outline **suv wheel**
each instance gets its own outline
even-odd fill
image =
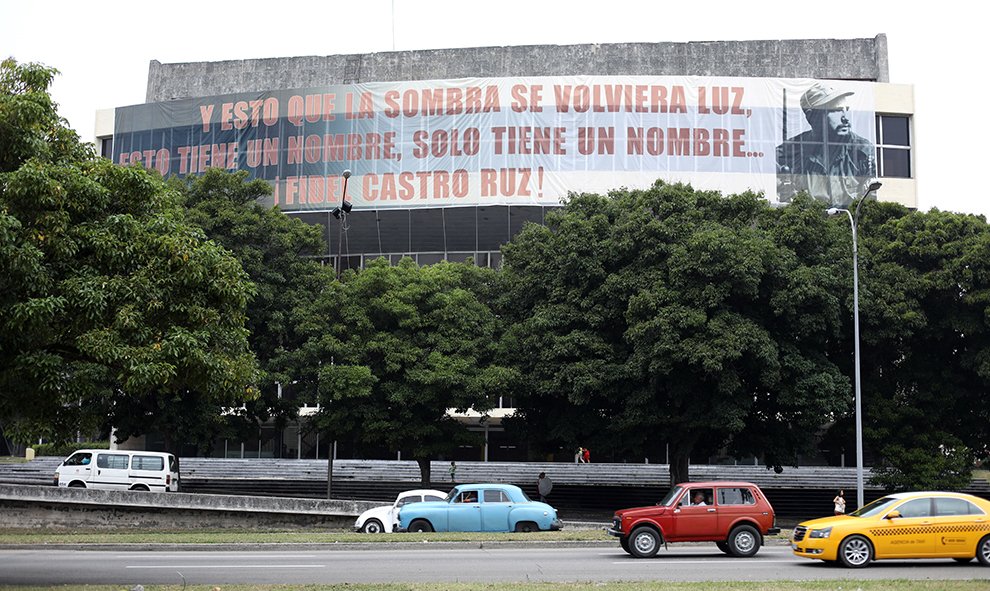
[[[867,566],[871,560],[873,550],[869,540],[860,535],[854,535],[843,540],[838,549],[838,558],[842,565],[848,568],[859,568]]]
[[[659,549],[660,541],[660,537],[657,531],[649,527],[643,526],[633,530],[629,537],[628,543],[630,554],[637,558],[650,558],[656,555]]]
[[[625,536],[619,538],[621,548],[627,553],[631,554],[629,543],[629,536]]]
[[[724,553],[728,555],[732,555],[728,543],[725,541],[715,541],[716,545],[719,550]]]
[[[727,542],[730,555],[738,557],[750,557],[756,555],[760,548],[761,542],[759,532],[753,527],[749,525],[740,525],[731,531]]]

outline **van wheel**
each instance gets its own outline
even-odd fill
[[[751,557],[757,554],[760,548],[761,541],[759,532],[751,526],[747,525],[740,525],[731,531],[727,543],[728,549],[730,554],[737,557]]]
[[[379,520],[375,519],[370,519],[366,521],[361,530],[363,533],[374,534],[383,533],[384,530],[383,525]]]
[[[656,555],[659,549],[660,537],[657,531],[647,526],[642,526],[633,530],[630,535],[629,546],[630,554],[637,558],[650,558]]]
[[[872,559],[873,551],[872,546],[868,539],[860,535],[853,535],[843,540],[839,546],[838,553],[839,560],[844,567],[851,568],[859,568],[867,566]]]
[[[421,519],[417,519],[412,522],[407,530],[412,533],[424,533],[433,532],[434,530],[430,523],[428,521]]]
[[[86,488],[85,484],[81,482],[77,481],[74,481],[69,483],[68,487],[71,488]]]

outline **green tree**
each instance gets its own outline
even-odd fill
[[[117,429],[118,439],[154,431],[164,433],[168,447],[184,439],[202,442],[220,411],[252,396],[256,365],[247,345],[243,313],[251,287],[235,258],[183,221],[175,192],[167,190],[158,176],[139,168],[121,168],[95,156],[59,118],[46,90],[55,72],[42,66],[5,60],[0,69],[0,219],[0,272],[6,278],[0,290],[0,418],[8,431],[23,441],[41,436],[60,441],[82,431]]]
[[[408,258],[393,268],[382,258],[359,272],[346,271],[339,282],[332,282],[310,306],[297,309],[298,330],[309,337],[302,347],[291,355],[299,369],[297,375],[318,390],[321,409],[315,423],[336,438],[351,437],[361,442],[402,450],[419,463],[424,487],[430,484],[430,458],[453,451],[460,441],[472,440],[466,429],[448,414],[448,410],[488,412],[497,397],[509,393],[515,373],[499,364],[495,356],[499,323],[486,301],[492,287],[492,271],[469,264],[444,263],[420,268]]]
[[[256,435],[260,424],[273,419],[279,429],[298,416],[299,402],[292,397],[279,398],[277,384],[290,384],[295,378],[285,366],[284,353],[300,347],[302,339],[295,333],[291,317],[293,308],[313,301],[332,277],[332,270],[324,266],[313,256],[325,251],[321,226],[308,224],[286,215],[278,209],[261,205],[257,200],[271,191],[270,185],[262,180],[246,181],[247,172],[232,173],[219,169],[209,169],[207,173],[174,183],[183,191],[187,219],[202,228],[208,237],[233,253],[255,286],[255,292],[247,306],[246,321],[251,349],[257,357],[262,371],[259,381],[259,398],[246,403],[239,413],[226,415],[235,421],[235,435],[242,437]]]
[[[574,195],[563,210],[548,217],[546,227],[529,226],[505,249],[504,290],[500,310],[509,316],[508,345],[528,382],[521,413],[530,433],[546,433],[548,438],[573,437],[572,442],[597,437],[601,445],[612,439],[652,457],[664,457],[664,445],[669,445],[672,481],[688,480],[688,458],[707,457],[723,447],[762,454],[770,466],[791,459],[814,443],[808,433],[844,407],[846,380],[828,357],[827,341],[837,339],[839,303],[834,294],[836,278],[827,262],[822,209],[806,199],[778,212],[752,193],[727,197],[659,182],[647,191],[616,191],[608,196]],[[551,424],[561,416],[587,416],[571,433]]]
[[[863,205],[860,233],[863,398],[865,436],[876,454],[875,481],[893,488],[962,489],[969,481],[974,460],[990,457],[986,442],[990,436],[990,414],[983,400],[990,383],[990,246],[990,227],[982,217],[937,211],[913,212],[893,203],[870,203]]]

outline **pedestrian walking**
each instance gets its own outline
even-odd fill
[[[834,506],[834,515],[841,515],[845,514],[846,502],[844,498],[844,491],[840,489],[836,496],[833,500]]]
[[[449,470],[450,479],[451,483],[455,483],[457,465],[456,467],[455,461],[451,461],[450,464]]]
[[[546,476],[545,472],[541,472],[538,476],[537,487],[540,502],[548,503],[547,497],[548,497],[552,490],[553,484],[550,478]]]

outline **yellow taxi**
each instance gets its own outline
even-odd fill
[[[990,566],[990,501],[966,494],[946,492],[911,492],[887,495],[850,514],[816,519],[800,523],[794,530],[791,542],[793,551],[797,556],[831,562],[836,561],[849,568],[866,567],[873,559],[950,558],[960,562],[970,562],[975,556],[983,566]]]

